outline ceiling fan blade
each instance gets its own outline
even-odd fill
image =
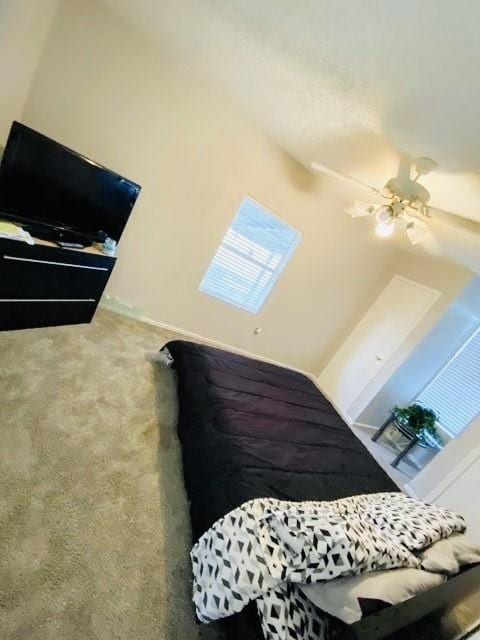
[[[444,225],[456,228],[460,228],[464,230],[478,235],[480,232],[480,222],[475,221],[468,217],[465,217],[461,214],[448,211],[435,207],[427,206],[427,216],[434,222],[438,222]]]
[[[447,216],[449,217],[454,216],[457,218],[461,218],[467,221],[471,218],[466,217],[460,213],[456,212],[449,211],[428,205],[426,206],[427,210],[429,214],[433,214],[434,216],[438,216],[442,217]],[[478,223],[473,222],[477,225]]]
[[[351,216],[352,218],[361,217],[365,217],[373,214],[378,205],[370,203],[366,203],[361,201],[355,200],[351,206],[344,209],[344,212]]]
[[[431,231],[427,224],[421,220],[417,218],[408,217],[406,227],[406,233],[411,243],[414,245],[418,244],[422,242],[432,235]]]
[[[456,213],[445,210],[435,207],[429,206],[429,205],[426,207],[427,211],[427,215],[430,214],[442,216],[450,216],[454,215],[458,217],[464,217],[460,214]]]
[[[477,222],[477,231],[470,225],[463,225],[464,219],[458,218],[457,224],[453,219],[457,217],[452,215],[452,220],[448,222],[438,220],[437,215],[428,223],[431,227],[432,233],[431,237],[426,240],[423,246],[429,252],[435,255],[442,255],[452,259],[457,263],[462,264],[475,273],[480,274],[480,226]]]
[[[358,186],[365,190],[378,195],[381,195],[381,190],[380,190],[357,179],[329,168],[317,162],[313,161],[310,165],[311,168],[316,171],[337,179],[349,184]]]

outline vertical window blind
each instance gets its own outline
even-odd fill
[[[460,433],[480,411],[480,329],[478,329],[465,344],[418,396],[416,400],[423,405],[433,409],[439,416],[439,424],[453,437]]]
[[[277,217],[258,203],[246,197],[242,202],[213,259],[200,285],[200,291],[252,313],[256,313],[260,310],[285,267],[294,253],[301,239],[301,233]]]

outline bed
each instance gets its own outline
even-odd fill
[[[179,412],[178,431],[182,449],[185,484],[190,504],[193,537],[195,541],[217,520],[233,509],[251,499],[265,497],[296,501],[315,500],[330,500],[363,494],[398,491],[397,487],[379,466],[311,380],[297,372],[214,348],[185,341],[173,341],[166,345],[173,359],[178,379]],[[370,616],[342,632],[345,637],[372,639],[387,637],[385,629],[392,634],[398,626],[398,615],[392,616],[391,609],[400,610],[403,626],[415,622],[419,615],[418,608],[398,605]],[[223,621],[229,639],[259,640],[263,638],[255,607],[249,605],[245,610]],[[448,581],[449,589],[438,587],[434,598],[424,602],[424,609],[436,611],[452,600],[452,593],[469,594],[480,579],[478,567]]]

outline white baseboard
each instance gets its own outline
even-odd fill
[[[100,300],[99,307],[131,319],[140,320],[143,313],[142,309],[130,303],[106,294]]]
[[[350,415],[343,411],[339,406],[322,388],[319,384],[318,379],[318,375],[311,373],[310,374],[306,374],[314,384],[325,397],[329,401],[346,424],[351,427],[354,423],[354,422]]]
[[[258,354],[206,337],[194,332],[163,322],[152,319],[138,314],[135,307],[123,303],[118,306],[109,300],[102,299],[99,305],[99,307],[126,317],[169,331],[202,343],[254,359],[260,360],[270,364],[289,369],[307,376],[310,380],[314,378],[312,373],[283,362]]]
[[[438,481],[436,487],[430,490],[425,497],[425,501],[430,502],[434,502],[444,494],[472,465],[480,461],[480,444],[466,454],[460,462]],[[444,452],[440,452],[440,455]]]
[[[377,426],[376,426],[355,421],[353,422],[353,426],[354,426],[366,429],[369,430],[376,431],[380,428]]]
[[[415,499],[419,500],[421,499],[412,488],[410,484],[411,483],[406,483],[403,487],[404,492],[409,496]]]
[[[186,338],[225,350],[231,351],[240,355],[259,360],[295,371],[304,375],[311,380],[319,390],[331,403],[335,409],[345,422],[350,426],[357,426],[374,431],[379,427],[356,422],[335,403],[321,388],[318,383],[318,376],[312,372],[307,371],[273,359],[238,348],[223,342],[212,339],[174,325],[149,318],[138,313],[138,308],[132,306],[124,303],[118,305],[113,301],[103,299],[100,303],[99,307],[125,317],[139,321],[180,335]],[[408,484],[404,486],[404,491],[410,496],[418,499],[418,497]],[[156,354],[150,354],[153,359]]]

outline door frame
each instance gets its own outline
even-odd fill
[[[371,377],[366,379],[362,379],[352,398],[347,400],[348,403],[342,403],[342,413],[347,415],[350,422],[353,422],[355,418],[362,409],[358,410],[355,406],[356,403],[369,384],[376,380],[383,370],[386,364],[390,362],[410,334],[423,319],[441,295],[440,291],[399,274],[394,274],[381,291],[371,303],[357,323],[345,338],[337,351],[318,377],[320,388],[322,385],[322,379],[332,363],[335,368],[334,360],[346,342],[350,340],[360,324],[364,321],[365,317],[371,312],[372,308],[382,297],[390,286],[400,282],[416,288],[427,293],[424,304],[419,309],[411,321],[398,331],[396,344],[391,352],[383,361]],[[372,399],[387,380],[385,380],[376,391],[372,392]],[[353,407],[355,409],[354,416],[350,415]],[[401,363],[401,361],[395,367],[395,371]],[[329,391],[329,385],[326,385],[326,391]],[[337,405],[339,399],[334,397]],[[364,404],[368,404],[368,399]]]
[[[416,326],[418,326],[442,294],[442,292],[433,288],[406,277],[399,274],[395,274],[388,283],[377,298],[373,301],[371,307],[381,297],[384,291],[392,282],[400,280],[410,285],[423,290],[430,294],[430,298],[425,306],[400,335],[401,336],[396,346],[388,358],[383,361],[374,376],[363,384],[353,400],[347,407],[346,412],[352,422],[356,420],[351,416],[350,411],[352,407],[362,393],[367,387],[378,376],[385,366],[392,358]],[[371,399],[377,394],[387,381],[387,379],[373,395]],[[399,362],[392,373],[393,374],[407,357],[407,355],[402,362]],[[363,408],[369,403],[367,402]]]

